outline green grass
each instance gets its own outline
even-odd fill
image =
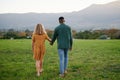
[[[68,74],[63,79],[58,77],[59,71],[59,60],[57,52],[57,47],[56,49],[57,44],[53,45],[55,46],[50,46],[48,42],[46,42],[46,53],[44,59],[44,71],[39,78],[38,76],[37,78],[36,73],[35,64],[35,60],[33,60],[33,54],[31,50],[31,40],[0,40],[0,80],[120,80],[120,40],[74,40],[73,50],[70,53],[69,51],[69,55]]]

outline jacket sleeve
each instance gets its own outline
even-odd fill
[[[58,35],[57,29],[54,30],[54,35],[53,33],[51,44],[55,44],[54,43]]]
[[[70,48],[72,48],[73,42],[72,34],[72,30],[70,28]]]

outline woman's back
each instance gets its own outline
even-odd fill
[[[36,46],[44,45],[45,41],[46,38],[47,40],[47,35],[46,34],[36,35],[38,34],[33,34],[33,37],[32,38],[35,43]]]

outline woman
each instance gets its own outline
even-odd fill
[[[45,52],[45,40],[48,40],[50,43],[51,40],[48,36],[45,30],[43,25],[41,24],[37,24],[37,25],[33,33],[32,40],[32,49],[34,54],[33,57],[36,61],[36,64],[37,76],[40,76],[40,74],[43,70],[42,67],[43,63],[43,59]]]

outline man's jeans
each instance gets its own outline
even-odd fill
[[[63,74],[66,69],[67,69],[68,59],[68,49],[58,49],[58,51],[60,62],[60,74]]]

